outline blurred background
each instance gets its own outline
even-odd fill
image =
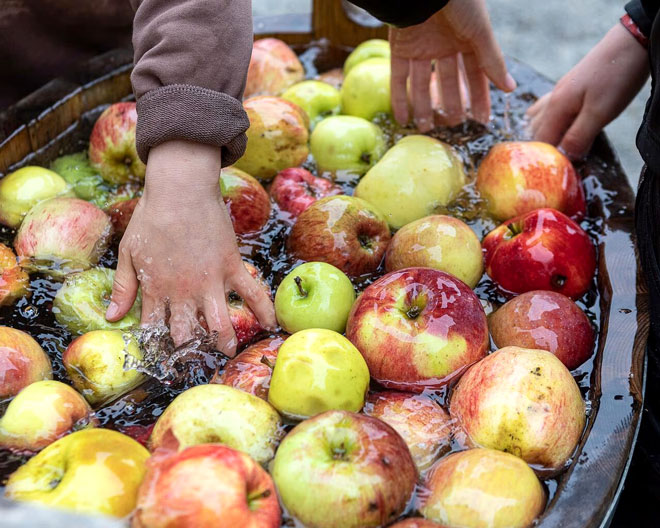
[[[496,35],[506,55],[520,59],[555,81],[559,79],[589,51],[619,19],[624,13],[625,0],[486,0]],[[623,114],[605,129],[617,152],[631,184],[635,190],[642,163],[635,147],[635,137],[643,114],[644,106],[650,90],[650,81]],[[259,30],[262,23],[262,17],[280,15],[283,23],[300,21],[311,11],[311,0],[253,0],[253,12],[255,16],[255,30]]]

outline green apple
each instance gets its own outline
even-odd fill
[[[38,202],[57,196],[72,196],[73,194],[65,180],[56,172],[37,166],[26,166],[11,173],[0,180],[0,223],[13,228],[18,227],[29,210]]]
[[[355,292],[351,281],[344,273],[333,265],[322,262],[309,262],[301,265],[292,270],[284,279],[278,287],[275,298],[275,308],[278,321],[284,330],[289,333],[293,333],[310,328],[323,328],[343,333],[345,329],[347,318],[355,298]]]
[[[422,135],[410,135],[399,140],[367,173],[362,179],[355,190],[355,195],[369,202],[385,216],[391,228],[397,229],[413,221],[434,213],[436,208],[447,205],[465,185],[466,177],[461,160],[450,146],[436,139]]]
[[[65,155],[58,158],[53,161],[50,166],[51,170],[57,173],[71,186],[73,191],[77,197],[89,201],[102,208],[106,203],[110,195],[108,187],[96,169],[92,168],[88,158],[87,151]]]
[[[390,60],[385,58],[372,58],[361,62],[352,68],[345,78],[341,90],[341,99],[342,113],[360,117],[370,120],[382,113],[391,114],[390,75]]]
[[[81,395],[68,385],[55,380],[43,380],[31,384],[22,390],[18,394],[10,403],[0,422],[0,446],[15,450],[37,452],[73,430],[95,425],[96,421],[89,405]]]
[[[69,377],[78,391],[85,397],[90,404],[94,405],[110,401],[141,384],[146,377],[135,369],[127,368],[127,360],[129,356],[140,360],[144,357],[135,338],[129,333],[118,330],[96,330],[87,333],[75,339],[62,354],[62,361]]]
[[[125,329],[139,325],[141,310],[141,298],[139,292],[137,299],[130,310],[121,320],[114,322],[106,321],[105,314],[110,300],[115,270],[99,267],[66,276],[63,286],[58,291],[53,301],[53,312],[57,321],[73,334],[79,335],[93,330],[112,329]]]
[[[157,421],[149,441],[149,448],[153,451],[160,447],[178,450],[182,450],[190,446],[207,443],[221,443],[248,454],[259,463],[264,464],[272,459],[283,433],[281,418],[273,407],[261,398],[227,385],[211,384],[196,386],[185,391],[175,398]]]
[[[26,463],[10,476],[5,489],[5,497],[16,500],[42,503],[49,506],[81,512],[125,517],[133,511],[136,505],[138,489],[146,471],[146,462],[150,453],[132,438],[115,431],[104,429],[87,429],[70,434],[56,441]]]
[[[362,409],[370,379],[368,367],[359,351],[342,334],[326,329],[307,329],[296,333],[285,341],[280,347],[272,376],[268,397],[268,401],[283,415],[292,419],[304,419],[332,409],[337,409],[357,412]]]
[[[310,120],[310,128],[314,128],[316,124],[324,118],[329,116],[338,114],[340,109],[340,93],[336,88],[324,82],[316,80],[306,80],[290,87],[282,94],[282,98],[296,104],[306,112]]]
[[[379,127],[363,118],[351,116],[331,116],[321,121],[315,128],[311,135],[310,148],[313,156],[321,173],[328,172],[335,174],[342,172],[361,176],[366,172],[382,157],[386,150],[386,142],[385,135]]]
[[[359,44],[349,55],[344,63],[343,69],[345,76],[349,73],[351,69],[360,63],[368,59],[375,58],[384,58],[389,60],[391,54],[389,42],[387,40],[379,39],[370,39]]]

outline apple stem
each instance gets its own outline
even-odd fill
[[[274,369],[274,364],[264,355],[262,355],[262,357],[260,361],[263,364],[269,367],[271,370]]]
[[[298,276],[294,276],[294,280],[297,286],[299,293],[302,297],[307,297],[308,293],[303,287],[302,284],[302,279]]]
[[[363,153],[360,158],[364,163],[369,164],[371,163],[371,155],[368,153]]]

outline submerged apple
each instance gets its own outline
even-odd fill
[[[139,201],[139,198],[133,198],[127,200],[123,199],[113,203],[105,210],[110,217],[114,235],[121,238],[126,230]]]
[[[236,234],[242,234],[260,230],[265,224],[270,216],[271,206],[268,194],[259,182],[249,174],[233,166],[222,170],[220,178],[221,192]]]
[[[284,41],[274,38],[262,38],[254,42],[247,75],[244,97],[246,98],[258,95],[280,95],[289,87],[303,80],[304,76],[303,66],[293,50]]]
[[[0,326],[0,400],[13,397],[23,388],[37,381],[52,379],[52,369],[49,357],[37,342],[28,334],[20,330],[5,326]]]
[[[313,203],[324,197],[343,194],[341,187],[326,178],[317,177],[304,168],[289,168],[279,172],[270,186],[270,195],[282,210],[288,213],[292,219],[296,219],[299,215]]]
[[[0,306],[5,306],[13,304],[16,300],[28,294],[29,290],[30,280],[28,275],[18,263],[17,258],[13,251],[5,245],[0,243]]]

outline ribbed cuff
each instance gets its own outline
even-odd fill
[[[247,144],[245,132],[249,126],[249,120],[241,102],[227,94],[191,85],[175,84],[151,90],[138,99],[137,105],[138,119],[136,133],[137,152],[142,160],[146,164],[150,148],[169,140],[187,140],[222,147],[222,167],[231,165],[243,155]]]

